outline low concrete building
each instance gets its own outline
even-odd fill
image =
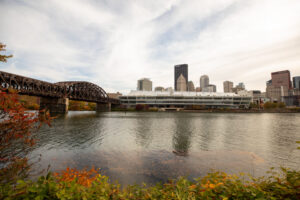
[[[119,98],[121,104],[130,107],[134,107],[139,104],[145,104],[151,107],[174,107],[185,108],[186,106],[197,105],[203,106],[207,108],[236,108],[243,107],[248,108],[252,100],[252,96],[243,95],[239,95],[232,93],[226,93],[204,92],[158,92],[136,91],[131,91],[128,95],[124,95]]]
[[[242,90],[238,92],[238,95],[247,96],[251,96],[252,98],[252,102],[257,104],[264,103],[270,100],[268,98],[267,99],[265,93],[261,93],[261,91],[259,90],[254,90],[248,91],[246,90]]]
[[[296,88],[289,90],[288,95],[289,96],[283,96],[281,97],[282,103],[283,101],[286,105],[287,106],[294,106],[299,107],[300,105],[300,90]]]
[[[216,92],[216,85],[213,85],[212,84],[208,85],[208,86],[203,88],[202,91],[203,92]]]
[[[300,107],[300,95],[294,95],[292,96],[284,96],[282,97],[282,101],[284,102],[286,106],[293,106]]]

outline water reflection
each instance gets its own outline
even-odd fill
[[[142,116],[137,118],[136,119],[136,129],[135,133],[136,137],[136,143],[143,147],[147,148],[151,142],[153,137],[153,135],[152,130],[153,132],[152,126],[153,120],[148,120],[150,119],[144,116]]]
[[[173,143],[174,153],[177,155],[187,155],[188,153],[188,151],[191,145],[191,138],[193,133],[191,125],[191,119],[186,117],[183,117],[179,115],[178,115],[174,118],[175,128],[172,141]]]
[[[51,149],[51,148],[55,148],[58,146],[66,151],[81,148],[79,149],[89,148],[92,143],[97,142],[101,144],[101,140],[103,139],[103,133],[101,130],[103,126],[102,120],[93,112],[82,113],[78,113],[74,112],[69,115],[63,115],[58,118],[52,122],[52,127],[45,127],[37,134],[37,138],[38,142],[36,147],[47,146]],[[48,134],[51,133],[51,135]]]
[[[49,163],[53,171],[65,169],[67,166],[81,168],[94,166],[101,168],[103,173],[109,176],[113,181],[118,180],[122,185],[146,182],[150,183],[163,182],[170,178],[176,178],[180,176],[187,176],[192,178],[204,175],[212,169],[225,171],[229,173],[244,172],[256,175],[261,175],[271,166],[280,166],[284,160],[285,166],[296,168],[300,166],[299,152],[289,150],[296,149],[296,140],[300,140],[300,123],[300,115],[286,115],[270,114],[247,114],[185,113],[132,113],[114,112],[106,113],[84,112],[71,112],[65,116],[61,116],[54,121],[51,128],[43,127],[37,135],[38,143],[31,153],[32,157],[42,154],[42,160],[37,168],[47,168]]]

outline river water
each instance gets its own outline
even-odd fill
[[[282,166],[300,170],[300,152],[295,141],[300,140],[300,114],[246,113],[195,113],[173,112],[105,112],[101,113],[81,111],[72,111],[67,114],[59,117],[52,122],[52,127],[43,127],[37,134],[37,144],[30,154],[30,157],[35,158],[41,154],[41,159],[34,167],[38,169],[45,169],[50,165],[50,171],[58,171],[70,167],[75,167],[79,169],[92,167],[101,168],[102,173],[109,176],[112,181],[117,181],[123,185],[147,183],[152,184],[181,176],[185,176],[191,179],[205,175],[209,172],[218,170],[230,173],[246,172],[254,176],[264,175],[269,168]]]

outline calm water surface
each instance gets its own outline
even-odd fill
[[[70,167],[82,168],[94,166],[101,169],[102,173],[108,175],[112,181],[117,181],[124,185],[144,182],[149,183],[163,182],[169,179],[184,176],[191,178],[202,176],[213,170],[221,170],[229,173],[246,172],[255,176],[262,175],[272,166],[284,166],[300,170],[300,152],[297,148],[296,140],[300,140],[300,114],[268,114],[206,113],[159,112],[155,113],[131,112],[133,113],[117,112],[98,113],[92,112],[71,112],[54,120],[51,128],[43,127],[37,135],[38,142],[30,157],[36,157],[41,154],[41,160],[35,167],[39,169],[46,169],[50,164],[50,170],[57,171]],[[178,155],[173,151],[184,152],[185,156]]]

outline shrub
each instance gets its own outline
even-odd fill
[[[279,104],[278,102],[278,108],[285,108],[286,106],[284,102],[280,102]]]
[[[89,102],[79,101],[70,100],[69,103],[69,108],[67,109],[74,111],[92,111],[96,110],[96,103]]]
[[[277,103],[267,102],[265,103],[264,104],[264,109],[272,109],[277,108]]]
[[[293,112],[300,112],[300,107],[295,107],[293,108],[289,108],[287,109]]]
[[[152,107],[148,109],[150,110],[148,111],[157,112],[158,110],[158,108],[156,107]]]
[[[258,109],[259,107],[260,106],[256,103],[250,103],[249,108],[254,109]]]
[[[138,111],[145,111],[149,109],[149,105],[143,104],[137,104],[135,108],[137,112]]]
[[[243,175],[230,175],[220,172],[209,173],[207,176],[190,181],[182,177],[176,180],[171,180],[167,183],[163,184],[159,184],[149,187],[145,185],[141,186],[129,186],[121,190],[119,185],[110,183],[108,177],[102,175],[95,170],[88,171],[84,170],[67,169],[67,170],[53,176],[49,173],[46,177],[41,177],[36,181],[18,181],[17,185],[13,186],[9,185],[0,187],[0,199],[92,199],[182,199],[299,199],[300,195],[300,172],[286,169],[282,169],[282,173],[278,173],[271,171],[271,176],[267,178],[262,177],[258,178],[254,178]]]
[[[89,110],[92,110],[90,111],[95,110],[96,110],[96,103],[93,103],[89,102],[88,104]]]

